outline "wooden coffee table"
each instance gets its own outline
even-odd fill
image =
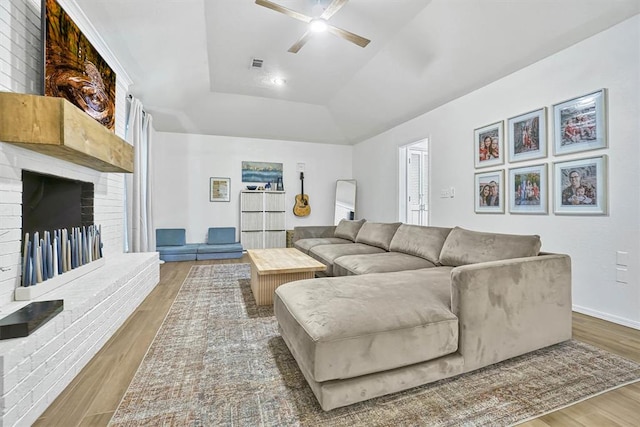
[[[273,303],[273,293],[278,286],[285,283],[297,280],[309,279],[313,278],[316,271],[324,271],[327,266],[294,248],[274,248],[272,249],[257,249],[247,250],[251,263],[251,288],[257,305],[268,305]]]

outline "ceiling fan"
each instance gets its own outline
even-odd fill
[[[358,35],[329,24],[328,20],[346,4],[348,0],[333,0],[319,16],[315,17],[311,17],[284,7],[272,2],[268,0],[255,0],[255,4],[268,8],[309,24],[309,28],[287,51],[296,54],[312,36],[317,32],[326,31],[364,48],[371,41]]]

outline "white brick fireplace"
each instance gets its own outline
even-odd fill
[[[105,265],[92,272],[37,298],[37,300],[64,299],[64,311],[27,337],[0,340],[0,426],[31,425],[122,324],[160,280],[157,253],[123,254],[124,206],[124,174],[101,172],[0,141],[0,318],[29,303],[14,301],[14,290],[21,282],[22,214],[22,171],[26,170],[94,183],[94,222],[102,227]],[[40,94],[42,85],[42,58],[40,24],[40,0],[13,0],[0,2],[0,91],[22,93]],[[130,80],[88,22],[79,13],[74,0],[58,0],[118,75],[116,97],[116,134],[122,137],[125,129],[126,96]]]

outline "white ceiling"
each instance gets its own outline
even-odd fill
[[[131,91],[154,117],[154,127],[159,131],[236,136],[342,144],[353,144],[382,132],[561,50],[640,12],[640,0],[351,0],[329,20],[331,24],[370,39],[371,43],[364,49],[330,34],[313,37],[296,55],[286,51],[305,31],[305,24],[282,14],[255,4],[253,0],[75,0],[133,80]],[[317,0],[273,0],[276,4],[310,15]],[[252,58],[265,60],[262,70],[249,69]],[[270,84],[275,75],[285,78],[286,84],[280,87]]]

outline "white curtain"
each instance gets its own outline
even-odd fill
[[[134,173],[126,175],[125,195],[126,203],[125,228],[125,252],[150,252],[155,251],[155,238],[152,214],[152,166],[150,157],[152,142],[152,116],[144,112],[142,104],[138,99],[131,97],[130,107],[127,121],[126,140],[134,146]]]

